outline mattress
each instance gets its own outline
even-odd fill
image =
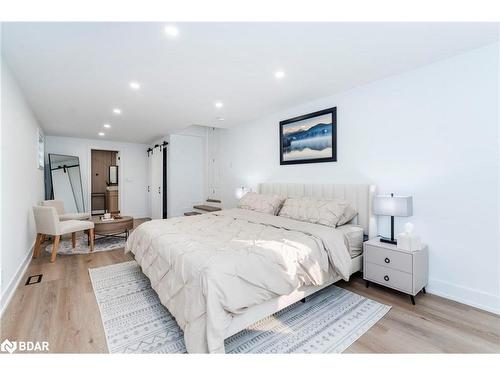
[[[340,226],[335,229],[338,230],[342,233],[344,237],[344,241],[351,258],[354,258],[358,256],[362,253],[363,245],[363,238],[364,234],[362,226],[350,224]]]

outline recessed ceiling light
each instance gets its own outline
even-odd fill
[[[138,90],[140,88],[140,84],[137,82],[130,82],[129,84],[130,88],[132,88],[134,90]]]
[[[220,101],[216,101],[214,104],[216,108],[220,108],[219,109],[223,107],[223,103]]]
[[[111,128],[111,125],[106,123],[106,124],[103,125],[105,129],[106,128]]]
[[[281,70],[277,71],[276,71],[274,75],[275,75],[275,78],[280,79],[284,78],[285,76],[285,72]]]
[[[98,135],[101,136],[105,136],[105,133],[103,132],[99,132]]]
[[[166,34],[170,37],[177,37],[179,33],[179,31],[177,27],[172,25],[167,25],[169,26],[165,26],[164,30]]]
[[[117,108],[114,108],[113,111],[114,114],[119,115],[122,113],[121,109]]]
[[[219,121],[223,121],[226,120],[222,117],[217,117],[217,120]]]

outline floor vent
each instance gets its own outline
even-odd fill
[[[30,285],[40,283],[42,279],[43,274],[38,274],[40,275],[35,275],[29,276],[25,284],[26,285]]]

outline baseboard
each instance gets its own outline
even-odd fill
[[[442,280],[434,279],[429,279],[429,284],[425,289],[430,293],[471,306],[499,315],[500,315],[500,296],[454,284]]]
[[[1,318],[8,305],[14,294],[18,286],[22,280],[22,278],[26,271],[29,265],[31,260],[34,247],[34,242],[27,253],[25,258],[14,275],[5,291],[0,298],[0,318]]]

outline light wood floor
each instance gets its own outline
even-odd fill
[[[63,353],[107,353],[104,333],[97,304],[93,292],[87,269],[132,260],[131,256],[119,250],[83,255],[58,256],[56,263],[50,263],[48,254],[44,251],[42,257],[32,261],[23,280],[2,318],[0,328],[1,342],[6,338],[13,340],[49,341],[51,352]],[[340,282],[337,285],[385,304],[393,306],[389,313],[351,346],[345,353],[492,353],[500,353],[500,316],[489,313],[461,304],[435,296],[419,294],[416,298],[416,306],[412,305],[408,296],[373,284],[367,289],[360,275],[354,275],[350,283]],[[43,274],[42,283],[27,286],[23,285],[28,275]]]

